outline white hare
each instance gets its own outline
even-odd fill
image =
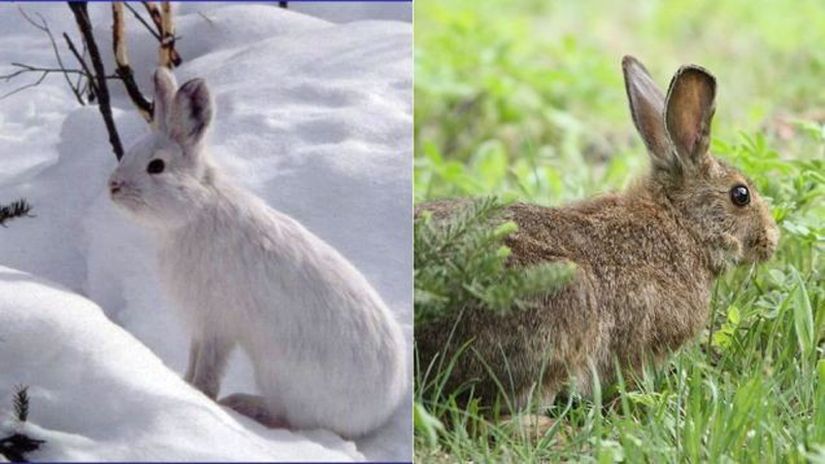
[[[186,380],[215,400],[230,352],[238,344],[251,358],[260,395],[235,394],[218,401],[271,427],[327,428],[347,437],[361,436],[384,423],[405,395],[409,383],[405,344],[400,326],[372,286],[344,257],[293,219],[268,207],[262,200],[226,180],[212,162],[203,142],[215,110],[207,85],[201,78],[188,81],[178,89],[173,75],[163,67],[155,72],[154,129],[128,151],[110,178],[111,200],[138,221],[150,226],[159,240],[160,279],[191,329],[192,341]]]

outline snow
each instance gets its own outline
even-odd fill
[[[123,461],[128,460],[288,460],[297,456],[310,460],[349,460],[360,457],[353,444],[344,442],[330,432],[317,431],[304,437],[284,430],[267,430],[221,408],[184,382],[133,336],[107,319],[100,307],[70,290],[31,275],[5,267],[0,268],[0,357],[3,373],[0,383],[4,391],[11,392],[14,382],[30,385],[31,421],[20,425],[7,418],[3,426],[48,441],[43,450],[28,456],[37,460]]]
[[[30,385],[34,410],[26,427],[33,437],[49,440],[45,448],[31,457],[38,460],[243,460],[411,460],[411,403],[403,404],[391,422],[371,436],[351,444],[326,431],[295,432],[268,430],[216,405],[179,380],[187,358],[188,338],[174,310],[159,289],[152,237],[112,208],[103,188],[115,163],[97,107],[80,107],[60,76],[54,75],[38,86],[0,101],[0,203],[26,196],[36,217],[12,221],[0,235],[0,279],[0,393],[19,383]],[[360,269],[398,315],[411,341],[411,107],[412,101],[411,24],[399,21],[335,19],[338,24],[269,5],[183,4],[177,18],[178,49],[185,62],[176,72],[179,82],[195,77],[205,77],[216,99],[217,115],[210,139],[213,155],[223,168],[275,208],[293,216],[340,251]],[[0,73],[8,72],[10,62],[50,65],[55,60],[45,35],[21,19],[15,5],[0,5]],[[140,85],[147,94],[157,51],[151,37],[134,21],[129,21],[129,55]],[[111,83],[117,126],[125,145],[147,129],[117,82]],[[254,391],[249,362],[237,352],[221,392]],[[28,5],[23,9],[42,14],[55,34],[76,31],[65,5]],[[111,50],[108,5],[90,5],[100,49]],[[0,95],[25,82],[0,83]],[[382,17],[372,9],[365,17]]]
[[[338,23],[355,21],[367,18],[374,19],[385,19],[412,22],[412,9],[406,1],[395,1],[373,2],[346,2],[342,3],[312,2],[289,2],[287,8]]]

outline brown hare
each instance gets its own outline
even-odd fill
[[[714,279],[732,265],[766,260],[774,253],[779,233],[769,209],[744,174],[708,153],[717,82],[709,72],[698,66],[683,66],[675,73],[665,97],[639,61],[627,55],[622,63],[632,119],[649,152],[651,171],[623,193],[605,195],[558,208],[520,203],[507,206],[504,217],[515,222],[520,229],[506,240],[512,251],[510,265],[523,266],[552,261],[570,261],[577,267],[573,278],[563,289],[536,302],[529,308],[500,315],[473,307],[415,329],[420,367],[425,370],[435,358],[450,360],[467,341],[469,347],[457,360],[446,387],[448,392],[465,382],[476,380],[474,394],[489,406],[503,389],[510,398],[513,410],[523,409],[531,397],[533,406],[548,407],[565,384],[574,385],[577,391],[588,395],[596,372],[602,385],[614,381],[616,361],[625,370],[636,371],[648,360],[659,361],[697,334],[706,322]],[[419,207],[441,220],[462,206],[461,200],[433,202]]]

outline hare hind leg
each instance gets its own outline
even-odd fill
[[[193,383],[194,378],[196,370],[201,344],[199,340],[193,337],[190,344],[190,349],[189,353],[188,364],[186,372],[183,378],[187,383]]]
[[[192,341],[189,364],[185,379],[196,388],[212,399],[216,399],[220,389],[220,384],[226,369],[229,356],[234,346],[233,342],[220,338],[210,337]]]
[[[289,424],[285,420],[272,413],[266,400],[263,396],[240,393],[236,393],[218,400],[219,404],[229,408],[240,414],[250,418],[269,428],[289,428]]]

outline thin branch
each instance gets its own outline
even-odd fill
[[[35,13],[41,20],[41,24],[39,24],[32,19],[25,11],[22,6],[18,6],[18,10],[25,20],[35,27],[43,32],[48,32],[48,28],[45,19],[39,13]]]
[[[133,71],[129,64],[128,57],[125,33],[125,23],[123,15],[123,2],[112,2],[113,26],[112,25],[113,36],[113,44],[116,66],[116,73],[120,77],[129,96],[139,111],[141,115],[147,122],[151,122],[153,113],[152,103],[144,97],[135,81]]]
[[[0,75],[0,80],[8,81],[23,74],[30,73],[38,73],[41,75],[32,83],[24,85],[4,94],[0,95],[0,101],[5,99],[30,88],[40,85],[50,74],[57,73],[65,75],[74,74],[83,77],[88,77],[85,71],[76,69],[54,68],[47,68],[39,67],[18,63],[11,63],[11,65],[22,69],[4,75]],[[71,89],[77,98],[83,91],[79,86]],[[110,75],[105,79],[120,79],[120,76]]]
[[[87,75],[84,83],[84,87],[81,93],[89,96],[88,98],[90,102],[95,100],[95,96],[93,86],[93,79],[89,78]],[[84,64],[88,53],[88,49],[84,41],[82,44],[83,46],[82,53],[80,53],[80,58]],[[80,77],[78,81],[80,83]]]
[[[160,9],[158,7],[155,2],[149,1],[141,1],[151,18],[157,30],[159,37],[163,34],[162,18]]]
[[[15,62],[10,65],[21,69],[5,75],[0,75],[0,79],[7,81],[22,74],[30,72],[60,73],[73,74],[79,74],[84,76],[88,75],[85,70],[77,69],[55,68],[50,68],[35,66]],[[120,79],[120,77],[116,75],[107,75],[105,79]]]
[[[115,155],[118,160],[122,158],[124,151],[114,121],[109,96],[104,65],[92,31],[92,27],[87,10],[87,2],[68,2],[68,5],[75,17],[78,26],[88,48],[90,59],[94,68],[97,86],[98,107],[104,120],[109,136],[109,140]]]
[[[214,21],[203,13],[204,12],[198,11],[198,15],[200,16],[211,25],[214,24]]]
[[[9,97],[25,90],[29,88],[35,87],[41,84],[48,74],[49,73],[43,73],[35,82],[20,87],[14,90],[0,96],[0,100],[3,100]]]
[[[46,20],[40,13],[35,13],[41,22],[40,24],[36,23],[25,11],[21,6],[18,6],[18,10],[25,20],[35,27],[46,33],[50,41],[55,56],[60,69],[64,70],[63,74],[66,81],[76,98],[78,102],[81,106],[86,105],[79,90],[79,84],[74,86],[67,72],[65,72],[65,68],[55,40]]]
[[[81,95],[85,94],[84,93],[84,88],[88,87],[88,80],[87,78],[85,82],[83,81],[84,77],[89,77],[84,74],[79,74],[77,78],[76,85],[76,87]]]
[[[95,95],[97,94],[96,85],[94,81],[94,75],[89,68],[86,62],[85,57],[87,47],[84,42],[84,51],[83,55],[80,54],[68,34],[64,32],[63,36],[71,52],[75,57],[78,61],[86,75],[87,80],[87,84],[89,88]]]
[[[123,2],[124,5],[145,28],[154,36],[156,40],[161,41],[161,35],[140,15],[138,11],[137,11],[127,2]]]

